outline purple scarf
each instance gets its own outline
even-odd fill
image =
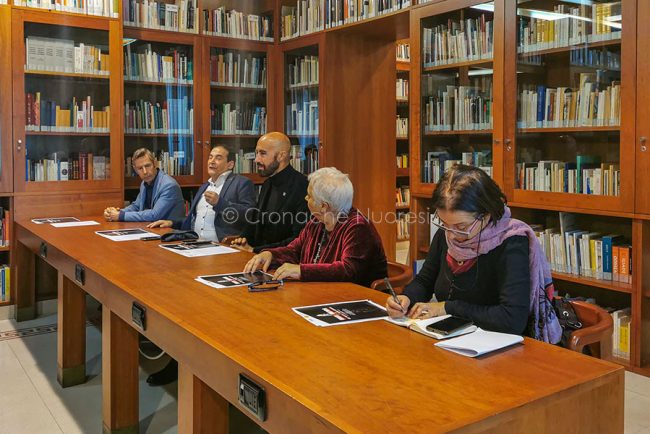
[[[529,240],[529,260],[531,291],[530,296],[529,335],[535,339],[554,344],[560,341],[562,330],[547,293],[546,289],[552,282],[550,267],[533,230],[525,223],[519,220],[511,218],[511,210],[505,205],[505,212],[501,219],[494,225],[490,224],[482,230],[479,243],[479,236],[460,242],[446,237],[448,246],[448,252],[456,261],[465,261],[476,257],[477,246],[479,255],[485,254],[499,246],[508,238],[512,236],[527,236]]]

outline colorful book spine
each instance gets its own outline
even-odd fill
[[[266,16],[242,13],[235,10],[228,10],[223,6],[213,10],[203,9],[203,33],[208,35],[260,41],[273,42],[273,35],[272,20],[270,16]]]
[[[197,0],[177,0],[173,3],[160,2],[145,0],[140,1],[134,0],[123,0],[122,5],[123,9],[122,14],[124,25],[127,26],[176,32],[191,33],[198,33],[199,23],[199,17],[197,5]]]

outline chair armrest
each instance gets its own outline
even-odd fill
[[[597,324],[576,330],[571,334],[571,338],[569,344],[569,349],[579,352],[587,345],[603,341],[608,334],[611,334],[613,323],[609,315],[605,314]]]

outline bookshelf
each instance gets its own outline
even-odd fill
[[[407,39],[396,42],[396,108],[397,112],[396,127],[396,227],[397,234],[396,258],[399,262],[408,263],[409,253],[409,214],[411,202],[410,197],[409,151],[409,97],[410,47]]]
[[[243,2],[236,0],[205,0],[201,1],[200,26],[202,34],[215,37],[273,43],[275,39],[276,11],[275,0],[261,0],[253,2]]]
[[[125,28],[123,53],[124,105],[124,184],[126,189],[138,189],[141,181],[132,169],[131,156],[136,149],[143,147],[152,150],[158,161],[158,167],[176,179],[181,186],[200,184],[202,177],[202,150],[199,141],[194,139],[201,124],[195,103],[199,98],[200,63],[196,57],[201,51],[197,36],[183,32],[175,34],[161,31]]]
[[[256,176],[255,157],[254,153],[257,139],[268,131],[268,125],[270,120],[268,110],[271,97],[269,93],[269,67],[268,44],[261,42],[228,40],[224,38],[209,37],[204,40],[203,56],[204,62],[204,78],[201,85],[205,109],[202,115],[203,135],[203,143],[207,145],[202,166],[206,165],[210,147],[220,144],[228,146],[237,156],[235,171],[248,177],[260,184],[261,178]]]
[[[13,129],[16,142],[14,151],[14,191],[31,193],[82,191],[86,189],[116,190],[120,188],[120,124],[119,100],[121,81],[118,74],[119,24],[116,20],[96,17],[66,16],[64,25],[60,24],[57,16],[45,11],[13,10],[12,15],[12,28],[14,68],[13,93],[14,104]]]
[[[324,20],[325,16],[324,9],[324,0],[280,0],[280,40],[285,41],[302,36],[304,36],[324,30]]]
[[[284,131],[289,137],[291,141],[291,164],[297,170],[307,175],[320,167],[320,106],[320,83],[321,69],[319,59],[319,44],[317,42],[309,45],[293,46],[283,50],[282,60],[283,80],[283,88],[282,115]],[[318,41],[317,35],[311,42]]]
[[[492,176],[506,192],[514,216],[531,224],[537,231],[552,264],[555,285],[560,293],[595,298],[598,304],[615,309],[629,308],[631,317],[629,357],[613,356],[612,361],[646,374],[650,372],[650,331],[647,320],[650,314],[650,282],[644,270],[649,243],[648,196],[644,191],[643,175],[650,168],[646,146],[648,109],[637,103],[650,82],[643,74],[650,58],[637,43],[637,17],[643,12],[650,13],[650,6],[627,1],[617,2],[594,1],[589,5],[547,0],[516,5],[512,2],[443,2],[424,5],[411,11],[412,78],[411,139],[413,212],[426,216],[413,224],[411,253],[414,258],[423,259],[428,251],[430,228],[430,199],[436,182],[424,176],[427,153],[444,145],[445,151],[469,144],[492,152]],[[490,128],[470,130],[431,125],[427,106],[431,82],[446,81],[444,86],[460,86],[465,79],[471,83],[470,72],[476,77],[492,76],[492,118]],[[478,51],[478,58],[431,61],[428,38],[455,16],[475,18],[485,13],[493,22],[493,45],[491,62]],[[569,229],[561,234],[559,212],[571,214],[575,220],[572,230],[599,233],[592,237],[604,258],[596,260],[594,270],[573,270],[567,266],[567,255],[577,251],[569,242],[582,239]],[[625,247],[631,258],[632,273],[626,281],[608,277],[604,264]],[[602,246],[610,233],[620,235],[614,252],[606,253]],[[639,27],[638,38],[650,36],[650,31]]]

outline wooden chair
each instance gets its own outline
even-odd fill
[[[609,313],[600,307],[596,305],[582,301],[574,300],[571,303],[578,318],[584,327],[574,331],[571,335],[569,343],[569,349],[579,352],[582,352],[585,346],[590,346],[591,354],[602,359],[607,359],[611,354],[611,341],[613,326],[613,321]]]
[[[413,279],[413,272],[411,267],[406,265],[394,262],[387,262],[387,272],[389,281],[396,293],[400,294],[405,286]],[[383,279],[378,279],[372,282],[371,287],[373,289],[384,292],[388,292]]]

